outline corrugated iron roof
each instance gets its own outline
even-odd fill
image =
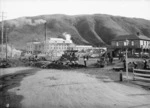
[[[146,37],[148,36],[141,35],[137,36],[136,34],[131,34],[127,35],[122,35],[118,36],[112,40],[115,41],[120,41],[128,39],[129,40],[150,40],[150,38]]]

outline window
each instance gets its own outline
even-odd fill
[[[133,42],[132,40],[131,45],[134,46],[134,41]]]
[[[143,40],[140,40],[140,45],[143,45]]]
[[[116,42],[116,46],[118,46],[118,42]]]
[[[124,42],[124,46],[127,46],[127,42]]]
[[[129,45],[129,40],[126,40],[126,45]]]
[[[144,45],[146,45],[146,41],[144,41]]]

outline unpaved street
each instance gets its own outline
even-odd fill
[[[68,71],[70,70],[65,71],[61,70],[40,70],[34,75],[28,76],[23,79],[20,86],[10,89],[9,92],[14,92],[18,95],[22,95],[24,97],[21,102],[22,107],[25,108],[150,108],[150,92],[143,89],[139,87],[134,87],[121,84],[114,82],[104,82],[100,79],[96,79],[95,77],[88,74],[77,72],[76,71],[78,70]]]

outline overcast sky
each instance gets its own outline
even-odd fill
[[[26,16],[32,16],[48,14],[65,14],[69,15],[86,14],[107,14],[120,16],[131,17],[141,18],[148,19],[150,20],[150,0],[0,0],[0,12],[4,11],[5,13],[5,20],[6,18],[9,19],[16,18]]]

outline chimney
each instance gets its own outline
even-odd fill
[[[136,35],[139,36],[140,36],[140,32],[137,32]]]
[[[45,27],[45,43],[47,40],[47,26],[46,21],[44,25]]]

